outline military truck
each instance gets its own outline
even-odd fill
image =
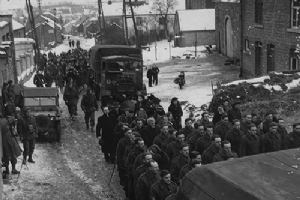
[[[37,128],[37,132],[38,136],[37,140],[42,141],[54,141],[59,142],[61,137],[61,129],[60,114],[61,114],[59,106],[59,93],[57,88],[50,88],[28,87],[24,87],[22,93],[23,91],[24,103],[24,108],[28,110],[31,115],[35,117]]]
[[[293,149],[245,157],[232,160],[214,163],[196,168],[189,172],[182,180],[178,192],[175,196],[175,200],[295,200],[300,198],[300,148],[297,149]]]
[[[90,49],[90,64],[95,73],[94,75],[95,81],[100,87],[100,97],[102,103],[106,102],[110,102],[116,100],[119,96],[123,94],[130,95],[135,95],[139,92],[144,95],[148,94],[147,93],[145,84],[143,84],[143,62],[142,51],[141,49],[123,45],[96,45]]]

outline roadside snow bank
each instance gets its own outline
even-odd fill
[[[290,74],[284,74],[279,72],[275,72],[269,75],[256,78],[240,80],[238,80],[228,83],[221,85],[224,86],[231,86],[246,83],[250,84],[256,88],[261,86],[266,89],[270,91],[287,91],[293,88],[300,86],[300,73]]]

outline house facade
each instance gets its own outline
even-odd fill
[[[15,60],[15,53],[14,38],[12,24],[12,15],[0,15],[0,50],[1,54],[0,59],[0,86],[2,89],[3,83],[9,80],[14,80],[12,81],[17,82],[17,78]]]
[[[33,47],[34,43],[35,43],[33,39],[29,38],[15,38],[14,41],[15,45],[16,61],[16,65],[18,81],[19,83],[22,82],[27,79],[31,75],[34,70],[35,66],[34,59],[34,51]]]
[[[234,59],[240,59],[241,69],[241,75],[245,77],[250,76],[259,76],[274,71],[296,71],[300,70],[299,50],[300,24],[300,0],[285,1],[269,0],[216,0],[216,31],[217,47],[220,53]]]
[[[243,2],[243,11],[244,15],[243,30],[243,38],[244,42],[243,47],[244,52],[243,59],[243,70],[244,74],[257,75],[261,75],[273,71],[293,71],[300,70],[300,62],[297,44],[299,44],[300,28],[300,0],[285,1],[269,0],[248,0]]]
[[[216,46],[219,52],[220,53],[234,60],[240,60],[241,46],[241,31],[240,27],[241,23],[240,12],[240,5],[239,1],[232,1],[228,2],[220,1],[216,3],[215,10],[216,21],[215,19],[216,24]]]
[[[62,28],[60,24],[56,23],[52,20],[49,18],[42,15],[40,15],[35,18],[35,20],[36,30],[38,38],[39,43],[42,49],[43,49],[52,45],[56,41],[57,44],[62,43],[63,40],[62,35]],[[30,24],[29,21],[26,25],[27,34],[26,35],[34,39]]]
[[[12,23],[14,35],[15,38],[24,38],[25,36],[25,26],[13,19],[12,18]]]
[[[205,45],[215,45],[215,9],[194,9],[192,10],[185,10],[177,11],[175,16],[174,31],[175,35],[174,46],[183,47]]]

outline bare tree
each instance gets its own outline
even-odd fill
[[[169,38],[168,21],[168,16],[169,12],[174,10],[174,9],[177,4],[177,0],[154,0],[153,3],[152,10],[158,14],[159,14],[162,20],[165,28],[165,34],[167,38]]]

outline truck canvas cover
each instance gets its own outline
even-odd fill
[[[176,196],[176,200],[293,200],[300,199],[300,173],[299,169],[300,165],[300,148],[252,156],[221,162],[211,164],[194,169],[183,178],[178,192]]]
[[[42,87],[24,87],[23,91],[23,95],[25,98],[28,97],[56,97],[58,94],[58,90],[55,86],[55,88]]]

